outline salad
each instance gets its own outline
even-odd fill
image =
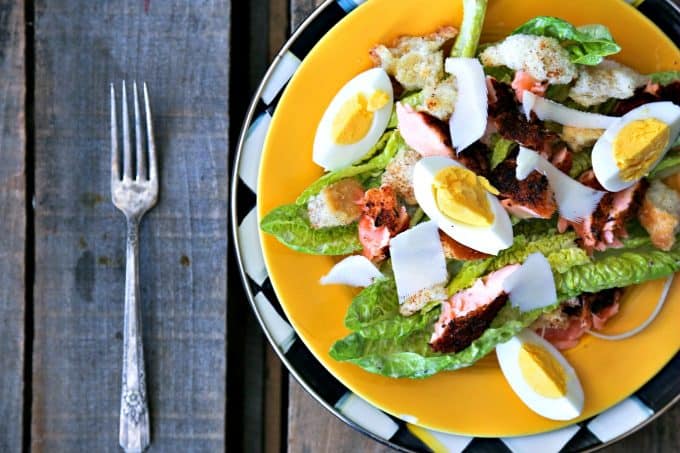
[[[465,0],[465,15],[459,31],[448,25],[423,36],[406,36],[367,49],[375,66],[348,81],[331,101],[317,128],[311,158],[327,171],[289,204],[274,209],[261,219],[260,228],[297,252],[342,257],[319,284],[343,284],[365,288],[351,301],[344,321],[351,334],[337,340],[329,352],[333,359],[352,363],[372,373],[397,378],[421,378],[470,366],[495,350],[509,385],[531,409],[549,418],[570,419],[580,414],[584,397],[575,372],[559,351],[576,346],[584,334],[596,335],[617,312],[624,288],[649,280],[672,276],[680,267],[680,245],[675,244],[680,222],[680,150],[673,147],[680,133],[680,73],[672,71],[643,75],[613,59],[620,49],[604,25],[575,26],[557,17],[540,17],[529,20],[499,42],[479,44],[487,1]]]

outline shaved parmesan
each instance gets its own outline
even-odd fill
[[[512,305],[524,312],[546,307],[557,303],[557,297],[554,279],[550,265],[547,259],[540,253],[532,253],[524,262],[521,267],[508,276],[503,282],[503,288],[505,292],[509,294],[509,298]]]
[[[522,103],[524,112],[528,120],[532,110],[540,120],[549,120],[567,126],[592,129],[606,129],[620,119],[620,118],[576,110],[537,95],[527,90],[524,93]]]
[[[357,287],[365,287],[371,284],[376,279],[383,277],[383,275],[370,260],[363,256],[359,255],[354,255],[346,258],[339,262],[324,276],[320,280],[321,285],[338,284],[347,285]]]
[[[408,298],[425,289],[446,283],[448,277],[444,252],[439,237],[437,224],[433,221],[429,221],[420,224],[395,236],[390,242],[390,254],[400,305]]]
[[[522,181],[533,169],[546,176],[551,188],[554,192],[560,215],[568,221],[579,222],[591,215],[605,193],[588,187],[573,179],[559,170],[546,159],[536,152],[521,146],[517,159],[516,178]]]
[[[445,62],[445,72],[455,75],[457,87],[457,97],[454,110],[449,122],[452,144],[459,153],[483,136],[486,129],[488,117],[488,107],[486,77],[482,66],[477,58],[447,58]]]

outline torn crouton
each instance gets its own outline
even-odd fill
[[[357,220],[361,214],[361,207],[359,203],[364,195],[364,191],[362,185],[355,179],[351,178],[347,178],[324,188],[320,193],[310,198],[308,202],[308,214],[312,227],[317,228],[347,225]]]

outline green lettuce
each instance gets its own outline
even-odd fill
[[[356,332],[333,344],[329,353],[335,360],[352,362],[370,372],[390,377],[424,378],[442,371],[460,369],[473,364],[494,350],[497,344],[507,341],[529,325],[545,311],[552,310],[555,306],[523,313],[508,304],[499,313],[487,330],[467,348],[457,353],[442,354],[432,351],[428,343],[432,332],[431,327],[416,331],[407,336],[396,338],[385,337],[377,339],[366,338]]]
[[[398,131],[389,131],[384,134],[378,142],[368,154],[370,158],[357,164],[334,171],[325,174],[306,188],[296,200],[296,205],[305,205],[311,197],[318,194],[326,187],[343,179],[352,177],[363,176],[369,177],[376,173],[383,171],[399,150],[406,146]]]
[[[500,252],[497,256],[475,261],[469,261],[463,264],[461,271],[453,278],[448,287],[449,294],[453,294],[472,285],[477,278],[510,264],[521,263],[532,253],[540,252],[552,263],[559,264],[561,269],[575,264],[582,264],[587,258],[586,252],[564,252],[564,250],[577,248],[574,241],[576,237],[573,232],[558,234],[553,230],[542,234],[534,235],[530,239],[523,235],[516,233],[512,246]],[[560,252],[560,254],[551,259],[551,253]]]
[[[262,231],[274,235],[279,241],[293,250],[305,253],[320,255],[344,255],[353,253],[362,249],[358,236],[357,224],[355,223],[345,226],[323,228],[315,229],[310,224],[306,207],[294,204],[278,206],[263,218],[260,224]]]
[[[615,42],[607,27],[597,24],[576,27],[562,19],[546,16],[540,16],[530,20],[513,31],[512,34],[525,34],[551,37],[559,40],[569,53],[571,62],[586,65],[598,65],[606,56],[618,53],[622,48]]]
[[[680,149],[674,149],[667,153],[664,157],[654,169],[649,173],[648,178],[653,179],[658,179],[663,178],[680,171]]]
[[[585,150],[580,152],[574,153],[572,155],[572,166],[569,172],[569,177],[576,178],[586,171],[592,168],[591,150]]]
[[[500,136],[500,134],[495,133],[491,136],[490,143],[491,152],[490,161],[490,166],[492,170],[499,164],[506,159],[511,152],[518,147],[518,144],[511,140],[506,139]]]
[[[475,56],[482,30],[487,6],[487,0],[463,0],[463,18],[458,36],[451,50],[451,57],[464,57],[471,58]]]
[[[405,336],[415,331],[431,327],[439,316],[439,309],[440,302],[435,301],[428,304],[420,311],[410,316],[406,317],[400,314],[395,279],[390,277],[378,280],[361,291],[353,300],[347,312],[345,319],[345,326],[349,329],[366,338],[397,338]]]
[[[507,84],[511,84],[514,77],[514,71],[506,66],[488,66],[484,68],[485,74],[494,78],[499,81]]]
[[[662,72],[658,72],[646,75],[648,76],[651,82],[660,84],[661,85],[667,85],[673,82],[680,80],[680,71],[664,71]]]
[[[676,244],[668,253],[649,246],[607,254],[588,264],[569,268],[566,272],[556,275],[555,282],[559,300],[565,300],[585,292],[596,292],[615,287],[625,287],[646,281],[661,278],[680,270],[680,244]]]

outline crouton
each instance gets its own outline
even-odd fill
[[[417,203],[414,193],[413,180],[413,172],[415,165],[420,158],[420,153],[409,148],[406,148],[401,150],[387,166],[381,180],[382,185],[390,186],[403,200],[406,204],[413,205]]]
[[[552,84],[567,84],[575,78],[577,73],[576,67],[570,60],[568,51],[561,46],[558,40],[550,37],[517,34],[508,37],[500,43],[487,47],[480,55],[480,60],[484,66],[506,66],[517,71],[522,70],[539,82],[548,82]]]
[[[422,92],[423,96],[423,105],[415,107],[417,110],[426,112],[443,121],[448,121],[454,110],[455,104],[457,97],[457,87],[455,77],[450,76],[433,85],[428,85],[424,87]]]
[[[433,287],[424,289],[409,297],[400,305],[399,312],[404,316],[410,316],[419,311],[428,303],[432,301],[443,301],[448,298],[448,294],[445,288],[441,285],[437,285]]]
[[[355,179],[351,178],[346,178],[325,188],[318,194],[310,198],[307,206],[310,223],[313,228],[319,228],[346,225],[358,220],[361,214],[361,207],[359,203],[364,195],[364,190],[360,183]]]
[[[581,128],[570,126],[563,126],[562,130],[559,134],[562,139],[568,144],[571,149],[577,152],[594,145],[597,140],[604,133],[604,129],[597,129]]]
[[[655,180],[651,184],[646,194],[638,215],[640,223],[650,235],[652,243],[658,248],[667,251],[671,249],[675,242],[675,237],[678,232],[680,224],[680,195],[660,181]]]
[[[586,107],[596,105],[605,102],[610,98],[625,99],[633,96],[636,88],[645,84],[647,79],[630,68],[612,60],[605,60],[595,66],[583,66],[579,69],[577,81],[570,90],[569,97],[578,103]]]
[[[392,76],[408,91],[421,89],[427,86],[434,86],[445,76],[443,67],[444,57],[442,46],[456,36],[457,30],[452,27],[442,27],[434,33],[424,36],[405,36],[397,39],[392,47],[377,45],[371,50],[370,55],[375,64],[383,68]]]

